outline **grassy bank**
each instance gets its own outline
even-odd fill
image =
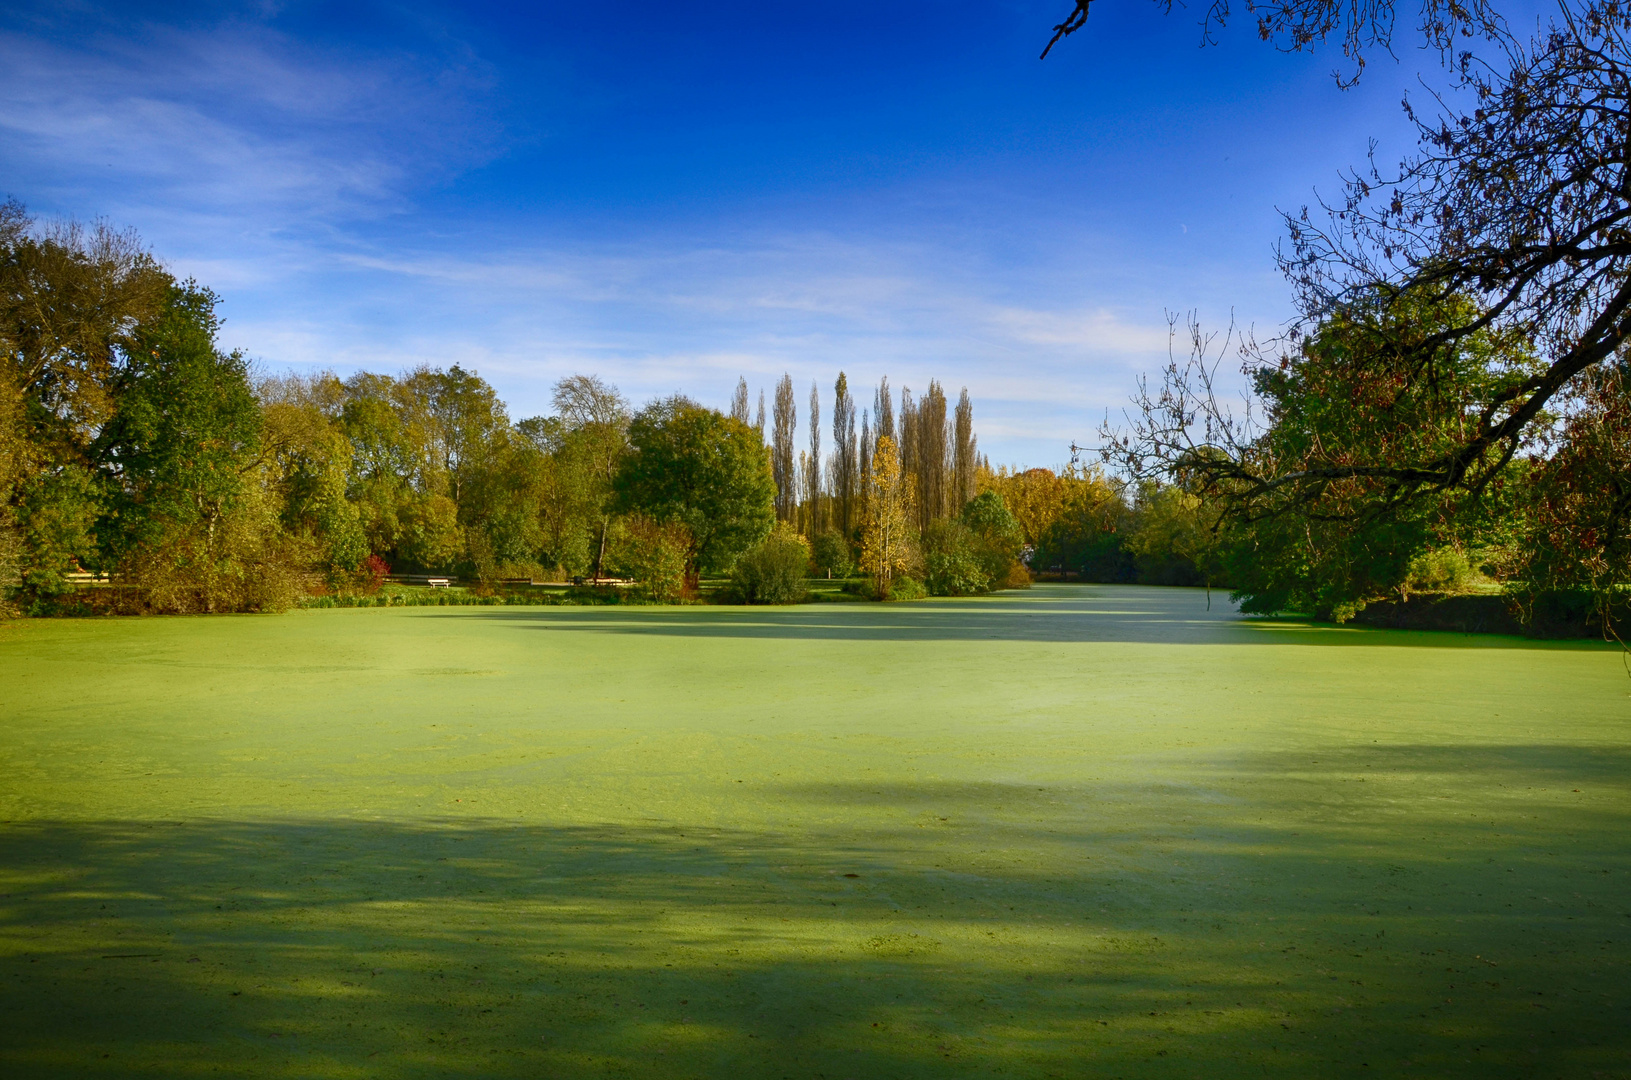
[[[1193,590],[1042,586],[978,600],[760,608],[427,608],[303,611],[284,616],[33,621],[0,625],[0,1062],[9,1076],[798,1076],[1631,1076],[1631,687],[1617,651],[1603,645],[1240,621]]]

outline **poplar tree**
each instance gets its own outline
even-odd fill
[[[948,437],[945,394],[937,380],[931,380],[927,391],[917,404],[915,437],[914,470],[919,500],[921,526],[925,531],[934,522],[952,516],[953,508],[949,506],[951,493],[947,473],[947,449]]]
[[[873,432],[874,440],[886,437],[896,439],[892,399],[887,375],[880,380],[880,384],[876,392],[872,414],[874,428]]]
[[[851,511],[853,521],[858,524],[864,521],[867,498],[867,484],[871,471],[871,461],[874,444],[869,427],[869,413],[863,409],[861,436],[859,446],[858,469],[856,475],[855,504]]]
[[[821,486],[822,472],[820,412],[818,384],[812,379],[809,403],[810,448],[808,458],[803,461],[804,497],[807,508],[807,535],[813,537],[824,530],[826,523],[823,511]]]
[[[902,386],[901,393],[898,446],[903,473],[916,481],[918,477],[918,413],[916,400],[908,387]],[[925,527],[925,522],[917,520],[920,531]],[[921,509],[921,499],[916,504]]]
[[[976,494],[977,455],[976,442],[973,430],[973,411],[970,397],[965,386],[961,392],[955,415],[953,442],[953,476],[954,502],[959,512]]]
[[[777,490],[775,507],[778,521],[793,522],[798,506],[798,476],[794,447],[794,438],[796,426],[796,410],[793,387],[790,375],[785,374],[776,386],[774,404],[771,455],[772,466]]]
[[[833,422],[834,447],[832,477],[832,489],[835,526],[847,539],[855,521],[854,508],[857,482],[860,474],[856,441],[855,417],[856,408],[854,399],[849,392],[846,375],[841,371],[835,385],[835,400]]]
[[[729,416],[745,425],[751,424],[750,412],[749,389],[745,377],[740,377],[732,399]]]

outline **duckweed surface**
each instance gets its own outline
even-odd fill
[[[970,600],[786,608],[493,608],[305,611],[282,616],[22,622],[0,626],[0,1072],[7,1076],[548,1077],[1631,1077],[1631,681],[1614,647],[1244,621],[1195,590],[1057,586]]]

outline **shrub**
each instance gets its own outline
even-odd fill
[[[905,601],[925,599],[929,594],[923,583],[916,578],[905,575],[898,575],[890,581],[887,592],[881,595],[876,579],[867,579],[861,582],[845,586],[843,590],[873,601]]]
[[[361,592],[370,595],[377,594],[389,573],[389,566],[378,554],[370,554],[359,567],[359,587]]]
[[[781,604],[798,602],[806,597],[805,573],[810,560],[810,548],[804,539],[785,523],[778,523],[769,536],[738,559],[731,575],[733,589],[743,602],[751,604]]]
[[[892,601],[903,601],[924,599],[928,594],[923,584],[914,578],[902,575],[892,579],[888,595],[885,599]]]
[[[982,564],[977,547],[977,538],[971,529],[960,521],[944,521],[933,524],[924,536],[923,550],[926,573],[924,584],[929,594],[940,596],[960,596],[981,593],[989,590],[993,583],[992,576]]]
[[[852,553],[848,542],[837,532],[829,531],[817,535],[812,546],[812,562],[817,571],[833,578],[844,578],[849,576],[853,569]]]
[[[692,544],[690,532],[683,524],[676,522],[660,523],[642,515],[633,515],[626,521],[613,562],[639,584],[642,593],[649,599],[664,603],[672,602],[684,596],[687,582],[686,569]]]
[[[1472,564],[1464,553],[1452,547],[1444,547],[1417,555],[1409,563],[1405,582],[1399,591],[1407,598],[1411,592],[1431,592],[1462,593],[1471,591],[1486,580]]]

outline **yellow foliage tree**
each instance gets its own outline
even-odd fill
[[[913,562],[913,494],[910,477],[903,474],[898,447],[892,437],[884,436],[878,440],[866,481],[866,497],[861,562],[863,572],[872,577],[879,597],[888,598],[895,577],[910,570]]]
[[[1043,468],[1019,470],[1000,465],[996,470],[982,469],[977,478],[978,491],[996,491],[1021,526],[1025,545],[1036,548],[1053,524],[1069,516],[1108,503],[1116,498],[1115,490],[1098,470],[1071,465],[1059,473]]]

